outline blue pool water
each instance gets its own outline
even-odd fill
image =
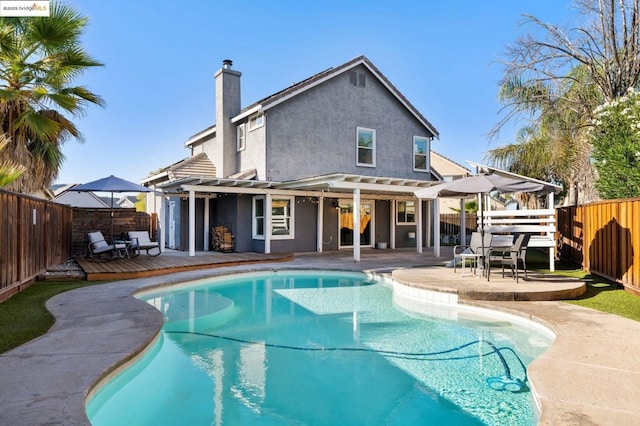
[[[254,425],[421,425],[536,425],[524,367],[547,348],[553,336],[543,330],[500,317],[492,319],[478,313],[447,307],[400,303],[389,284],[371,279],[364,274],[297,271],[236,275],[146,293],[138,296],[162,311],[166,321],[160,338],[137,362],[100,388],[86,408],[93,425]]]

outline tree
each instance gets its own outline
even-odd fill
[[[83,142],[81,134],[70,118],[82,115],[90,104],[103,105],[102,99],[83,86],[73,85],[74,81],[88,69],[103,65],[86,54],[81,45],[80,38],[88,20],[69,6],[52,2],[49,17],[0,18],[0,121],[1,129],[10,139],[9,147],[0,156],[0,160],[12,160],[24,166],[27,171],[7,188],[20,192],[32,192],[48,188],[57,175],[64,159],[62,145],[71,137]]]
[[[600,196],[606,199],[638,197],[640,193],[640,94],[631,88],[625,96],[607,103],[596,109],[592,139],[594,148],[593,155],[594,161],[599,174],[596,184]]]
[[[465,213],[468,214],[476,214],[478,209],[478,204],[477,200],[473,200],[465,201],[464,205]],[[457,213],[460,213],[460,209],[456,208],[450,207],[450,209]]]
[[[18,178],[25,171],[25,167],[15,162],[15,161],[6,160],[0,164],[0,189]],[[5,136],[5,135],[0,134],[0,153],[5,149],[9,142]]]
[[[138,193],[136,197],[135,207],[137,212],[146,212],[146,194],[144,193]]]
[[[495,127],[492,133],[495,137],[504,124],[527,113],[531,121],[525,138],[519,141],[507,150],[489,152],[490,157],[515,172],[525,174],[526,166],[535,164],[541,174],[533,177],[559,182],[569,189],[571,202],[588,201],[592,196],[593,169],[590,160],[592,147],[589,130],[592,124],[593,110],[601,103],[624,95],[629,88],[637,86],[640,81],[640,25],[638,7],[639,0],[575,0],[576,8],[586,21],[580,26],[567,31],[528,15],[526,23],[532,24],[535,34],[530,34],[520,39],[507,49],[504,75],[501,85],[501,99],[505,104],[506,115]]]

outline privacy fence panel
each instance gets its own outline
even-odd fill
[[[460,235],[460,214],[456,213],[452,213],[450,214],[440,214],[440,234],[443,238],[450,237],[455,237]],[[465,220],[466,234],[469,235],[477,229],[477,218],[475,214],[465,214]]]
[[[155,235],[154,231],[157,227],[152,220],[152,216],[143,212],[138,212],[133,208],[120,208],[112,210],[108,208],[79,208],[77,207],[73,209],[73,225],[71,233],[72,245],[72,252],[74,256],[81,256],[86,254],[87,250],[87,246],[86,233],[90,231],[101,231],[104,237],[108,240],[124,238],[126,232],[130,231],[141,230],[149,231],[151,236]]]
[[[23,286],[33,280],[48,267],[62,263],[70,257],[71,249],[71,242],[70,235],[72,216],[72,211],[70,207],[10,192],[0,191],[0,300],[4,300],[20,290]]]
[[[563,207],[557,209],[559,240],[559,245],[558,249],[561,257],[581,265],[586,270],[616,281],[625,285],[636,291],[640,291],[640,199],[627,199],[623,200],[611,200],[580,206]]]

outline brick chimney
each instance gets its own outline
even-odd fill
[[[241,73],[232,69],[232,61],[228,59],[224,59],[222,64],[222,68],[215,73],[216,93],[216,140],[213,150],[213,156],[212,160],[215,164],[218,177],[226,177],[237,172],[236,167],[236,157],[237,153],[236,144],[236,125],[231,123],[231,118],[238,114],[241,109]]]

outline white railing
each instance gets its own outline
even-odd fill
[[[555,253],[555,235],[556,227],[555,210],[551,209],[538,209],[534,210],[512,210],[484,211],[482,215],[478,214],[478,224],[481,229],[481,225],[480,221],[482,216],[484,220],[484,228],[485,232],[500,234],[529,233],[531,236],[528,246],[549,248],[549,266],[552,271],[554,270]]]

